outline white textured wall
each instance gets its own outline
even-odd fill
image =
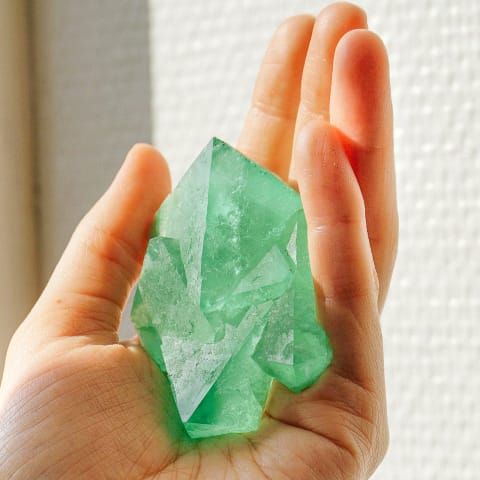
[[[358,3],[369,12],[369,26],[383,37],[390,53],[396,124],[395,128],[401,234],[397,266],[383,321],[391,437],[390,452],[374,478],[383,480],[480,479],[480,296],[478,282],[480,275],[480,43],[480,2],[469,0],[398,0],[382,1],[368,0]],[[326,2],[275,0],[258,0],[193,2],[189,0],[150,0],[151,20],[153,130],[155,143],[169,159],[176,181],[213,134],[235,144],[246,111],[256,72],[268,39],[277,24],[287,15],[305,12],[316,13]]]

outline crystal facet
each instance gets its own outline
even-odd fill
[[[132,310],[132,318],[146,350],[168,377],[179,413],[188,434],[193,438],[257,430],[272,380],[276,379],[290,389],[297,392],[311,385],[331,362],[332,352],[327,336],[317,320],[314,290],[308,257],[306,223],[299,195],[276,177],[219,139],[213,138],[192,165],[174,191],[165,201],[156,216]]]

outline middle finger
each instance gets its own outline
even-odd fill
[[[336,46],[345,33],[354,29],[363,29],[367,27],[366,14],[361,8],[349,3],[337,3],[329,6],[322,10],[316,19],[304,66],[301,84],[301,95],[294,137],[296,138],[305,125],[314,119],[320,118],[325,121],[329,122],[329,109],[333,62]],[[289,180],[291,184],[296,185],[295,158],[290,166]]]

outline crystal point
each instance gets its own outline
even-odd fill
[[[299,391],[311,385],[331,363],[332,351],[327,337],[317,320],[315,297],[308,256],[306,223],[299,195],[276,177],[216,137],[208,144],[164,203],[156,216],[132,310],[132,318],[145,348],[152,358],[167,375],[180,416],[188,434],[194,438],[257,430],[272,381],[276,379],[293,391]]]

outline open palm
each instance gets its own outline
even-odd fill
[[[140,272],[152,217],[171,187],[165,160],[151,147],[139,144],[132,149],[111,187],[78,226],[44,293],[12,339],[0,393],[0,478],[17,479],[57,478],[122,479],[216,478],[263,479],[357,479],[369,477],[385,453],[387,438],[382,346],[379,319],[394,262],[397,238],[397,220],[393,166],[392,123],[387,57],[381,40],[367,29],[364,11],[350,4],[336,4],[324,9],[316,19],[307,15],[288,18],[275,33],[261,66],[252,102],[237,148],[300,190],[307,219],[311,265],[323,321],[334,350],[334,361],[325,374],[311,387],[296,395],[276,383],[258,432],[193,442],[183,432],[165,377],[137,342],[118,342],[117,328],[125,301]]]

